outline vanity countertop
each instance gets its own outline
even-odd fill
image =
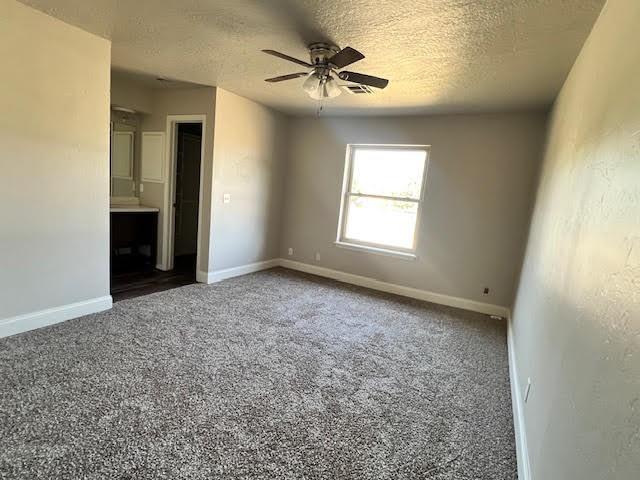
[[[142,213],[155,212],[159,212],[159,209],[154,207],[149,207],[138,205],[113,205],[109,208],[111,213]]]

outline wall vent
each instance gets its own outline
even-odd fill
[[[374,93],[373,89],[365,85],[341,85],[344,90],[352,94],[372,94]]]

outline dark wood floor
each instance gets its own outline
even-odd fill
[[[122,273],[112,276],[111,281],[111,295],[114,302],[175,288],[195,283],[196,260],[195,256],[185,256],[181,257],[176,257],[174,270],[168,271],[153,270],[149,271],[137,271]]]

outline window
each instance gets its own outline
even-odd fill
[[[344,184],[337,241],[338,245],[409,256],[413,256],[416,246],[416,230],[422,198],[428,159],[428,146],[419,146],[348,145]]]

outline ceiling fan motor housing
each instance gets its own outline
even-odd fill
[[[311,62],[314,66],[328,66],[330,58],[340,51],[339,47],[323,42],[313,43],[309,45],[310,58]]]

